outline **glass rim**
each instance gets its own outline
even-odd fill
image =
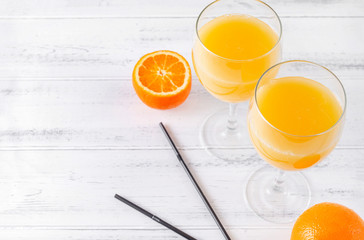
[[[203,13],[211,6],[216,3],[225,0],[215,0],[206,6],[200,13],[196,21],[195,26],[195,33],[197,36],[197,38],[201,45],[209,52],[219,58],[230,61],[237,62],[248,62],[256,60],[264,57],[272,52],[279,44],[281,40],[282,36],[282,24],[280,18],[273,8],[264,2],[260,0],[248,0],[251,1],[258,2],[262,4],[273,12],[274,16],[278,19],[279,27],[279,35],[278,39],[275,44],[270,50],[263,54],[254,58],[248,59],[234,59],[223,57],[213,52],[204,45],[200,38],[198,31],[198,24]]]
[[[347,97],[345,89],[341,81],[340,80],[332,71],[325,67],[319,64],[310,61],[302,60],[287,60],[289,61],[284,61],[276,64],[271,67],[265,71],[259,79],[256,85],[254,92],[254,101],[258,111],[264,121],[273,128],[278,131],[286,135],[293,136],[291,137],[306,138],[313,137],[322,135],[330,131],[336,127],[344,118],[346,112],[347,102]],[[327,71],[328,72],[336,79],[340,86],[344,96],[344,100],[343,109],[341,114],[339,118],[330,128],[326,130],[316,134],[306,135],[299,135],[288,133],[278,128],[269,122],[264,116],[261,112],[258,104],[257,97],[257,91],[260,83],[262,79],[268,72],[274,68],[284,64],[291,63],[293,62],[297,62],[304,63],[317,66]]]

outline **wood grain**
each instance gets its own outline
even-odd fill
[[[3,18],[111,18],[120,17],[124,18],[145,17],[167,18],[184,17],[197,17],[201,10],[212,1],[210,0],[202,0],[198,1],[192,0],[185,0],[181,2],[162,0],[156,0],[152,1],[146,0],[125,1],[121,0],[80,0],[76,1],[60,0],[19,0],[15,1],[9,0],[3,0],[0,15]],[[299,0],[266,0],[265,2],[275,9],[281,17],[306,17],[310,16],[319,17],[364,17],[364,3],[360,0],[307,0],[303,1]]]
[[[99,229],[119,228],[124,229],[163,228],[113,198],[115,193],[122,195],[171,222],[186,229],[209,228],[215,225],[171,150],[132,150],[99,150],[59,151],[55,150],[45,151],[0,151],[1,177],[7,181],[2,183],[1,202],[2,214],[0,221],[0,227],[22,227],[29,228],[46,227],[50,229],[62,226],[66,228],[92,227]],[[246,181],[252,172],[265,164],[253,149],[247,149],[241,159],[233,161],[225,161],[212,158],[202,150],[189,150],[182,153],[225,225],[232,228],[243,227],[271,227],[275,225],[263,221],[250,210],[244,199],[244,189]],[[317,166],[305,171],[312,188],[312,204],[324,201],[338,202],[349,206],[361,215],[364,215],[364,193],[362,187],[364,183],[364,166],[361,160],[364,153],[364,149],[337,149],[330,156]],[[282,225],[288,227],[292,225]]]
[[[0,79],[19,78],[44,79],[48,80],[69,78],[116,79],[130,79],[132,70],[137,60],[146,53],[157,50],[164,49],[174,50],[184,55],[191,64],[191,51],[193,43],[195,18],[186,19],[174,18],[167,19],[152,19],[49,19],[10,19],[0,20],[0,27],[7,37],[0,39]],[[301,18],[288,18],[283,21],[283,59],[302,59],[314,61],[326,66],[335,72],[351,74],[359,78],[364,73],[364,28],[364,18]]]
[[[172,233],[115,200],[114,193],[121,194],[200,239],[222,239],[214,223],[172,153],[157,125],[160,120],[167,125],[191,168],[234,239],[289,239],[292,224],[276,225],[262,221],[249,209],[244,199],[244,189],[247,178],[256,169],[264,165],[246,136],[245,152],[238,161],[224,161],[213,158],[204,151],[198,139],[199,126],[207,115],[225,106],[206,92],[193,73],[193,87],[189,99],[178,108],[167,111],[158,111],[145,107],[135,95],[130,82],[131,72],[136,61],[145,53],[163,48],[174,50],[186,56],[189,61],[194,37],[194,25],[197,15],[211,0],[193,1],[138,0],[134,1],[114,0],[3,0],[0,10],[0,28],[3,34],[0,43],[0,239],[181,239]],[[364,217],[364,165],[362,159],[364,152],[363,102],[364,82],[364,2],[360,0],[307,1],[293,0],[266,1],[280,14],[283,25],[283,59],[304,59],[320,63],[334,71],[342,81],[346,89],[348,98],[347,120],[342,138],[336,150],[318,165],[304,172],[309,179],[313,193],[311,204],[326,201],[343,203]]]
[[[52,149],[131,149],[169,148],[158,126],[159,121],[163,121],[168,125],[176,140],[179,147],[187,149],[202,149],[199,139],[199,128],[205,118],[210,114],[227,105],[215,99],[206,92],[197,79],[193,79],[193,85],[191,94],[185,103],[176,109],[165,111],[150,109],[142,103],[135,94],[129,79],[121,81],[108,80],[96,81],[86,79],[75,81],[71,79],[64,81],[1,81],[0,90],[1,109],[0,122],[0,150],[29,148]],[[359,79],[353,79],[349,76],[341,75],[348,95],[348,108],[345,128],[339,147],[354,147],[364,148],[364,131],[362,109],[364,109],[364,103],[362,95],[364,88]],[[243,127],[245,142],[244,147],[252,147],[245,127]],[[246,102],[242,107],[240,123],[245,124]]]
[[[154,240],[166,240],[183,239],[172,232],[165,230],[153,230],[149,229],[127,230],[95,230],[83,229],[69,230],[65,229],[53,230],[46,230],[42,229],[38,230],[18,229],[16,230],[2,230],[0,233],[0,237],[24,240],[47,240],[51,239],[58,240],[78,240],[80,239],[97,240],[130,239],[131,240],[143,240],[147,239]],[[229,229],[229,234],[236,239],[245,239],[266,240],[268,235],[272,239],[289,239],[290,235],[290,230],[280,228],[264,229],[265,230],[251,228],[253,229]],[[188,230],[189,233],[197,238],[202,240],[206,239],[216,240],[221,239],[219,231],[211,229],[205,230]]]

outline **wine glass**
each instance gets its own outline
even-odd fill
[[[208,92],[218,99],[229,103],[229,108],[214,113],[205,120],[201,128],[200,137],[202,144],[210,153],[219,158],[229,160],[240,159],[243,154],[242,145],[249,143],[247,135],[242,134],[245,128],[241,118],[237,118],[237,107],[238,103],[248,100],[253,93],[254,88],[260,76],[270,67],[279,62],[281,55],[280,41],[282,30],[280,19],[274,10],[266,4],[258,0],[218,0],[210,4],[201,11],[196,23],[196,36],[192,54],[194,69],[201,83]]]
[[[263,167],[253,173],[247,182],[246,195],[247,201],[256,214],[264,219],[272,222],[283,223],[291,222],[305,210],[309,204],[311,193],[309,185],[303,174],[297,171],[311,167],[327,156],[334,148],[339,140],[343,128],[346,106],[346,96],[344,88],[339,79],[328,69],[318,64],[306,61],[296,60],[279,63],[267,70],[261,77],[256,86],[254,96],[250,102],[248,117],[248,127],[251,141],[262,158],[275,168],[268,166]]]

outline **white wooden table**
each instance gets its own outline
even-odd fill
[[[163,121],[171,129],[179,147],[225,225],[234,239],[289,239],[292,224],[276,225],[260,220],[244,202],[244,184],[250,173],[264,164],[251,145],[244,146],[246,154],[241,161],[228,162],[212,158],[202,148],[198,139],[199,126],[207,115],[225,105],[205,92],[194,74],[191,94],[185,103],[176,109],[165,111],[152,110],[141,103],[134,92],[131,83],[131,72],[136,61],[145,53],[161,49],[169,49],[181,53],[191,62],[191,51],[195,21],[198,14],[209,1],[122,0],[1,0],[0,15],[0,146],[0,239],[92,239],[177,239],[181,238],[114,199],[114,192],[125,196],[199,239],[223,239],[213,221],[174,156],[158,127],[158,122]],[[364,217],[364,2],[360,0],[305,1],[297,0],[269,0],[268,2],[279,14],[283,23],[283,59],[306,59],[325,65],[336,73],[343,82],[348,94],[347,121],[342,139],[330,156],[317,166],[305,171],[313,190],[312,204],[327,201],[345,204]]]

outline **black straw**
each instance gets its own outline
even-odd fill
[[[159,123],[159,124],[161,128],[169,143],[178,159],[188,176],[198,193],[208,210],[222,233],[226,240],[231,240],[231,239],[213,209],[203,192],[194,178],[192,174],[188,168],[181,155],[175,145],[173,141],[162,122]]]
[[[136,210],[155,221],[162,225],[178,234],[183,237],[189,240],[198,240],[191,236],[175,227],[156,216],[144,209],[126,199],[117,194],[116,193],[114,197],[122,202]]]

